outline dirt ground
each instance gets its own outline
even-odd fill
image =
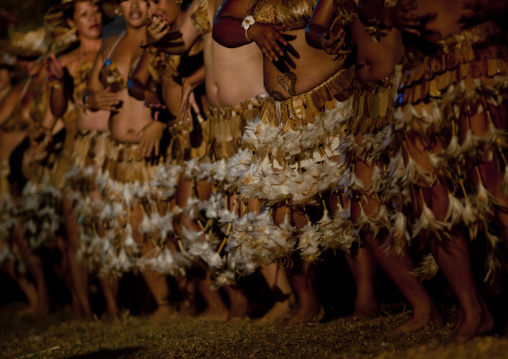
[[[0,308],[0,358],[7,358],[305,358],[381,358],[385,359],[406,358],[430,358],[434,359],[457,358],[508,358],[508,339],[495,335],[478,337],[465,344],[449,344],[449,338],[458,314],[454,307],[444,310],[448,324],[440,328],[426,328],[409,334],[389,337],[384,333],[410,317],[410,310],[396,315],[385,314],[377,319],[352,323],[342,319],[335,319],[325,323],[313,323],[285,329],[275,325],[257,325],[255,321],[248,319],[238,320],[230,323],[201,321],[193,318],[175,318],[162,323],[150,323],[146,317],[131,315],[126,311],[117,319],[111,321],[72,319],[69,307],[64,307],[43,318],[37,318],[16,314],[24,305],[19,303],[11,303]]]

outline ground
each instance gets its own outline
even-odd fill
[[[151,323],[146,317],[132,316],[125,310],[119,318],[112,321],[72,319],[68,306],[58,310],[43,319],[15,314],[23,305],[18,303],[11,303],[0,308],[0,358],[247,358],[381,358],[385,359],[406,358],[430,358],[435,359],[458,358],[508,358],[508,339],[493,335],[476,338],[465,344],[450,344],[449,339],[458,313],[454,307],[445,310],[447,324],[441,328],[426,328],[410,334],[390,337],[386,336],[386,330],[395,327],[412,314],[407,310],[395,315],[386,313],[378,319],[352,323],[340,318],[326,323],[308,324],[286,329],[275,325],[256,325],[254,321],[247,319],[226,323],[200,321],[194,318],[174,319],[161,323]]]

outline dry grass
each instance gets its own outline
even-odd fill
[[[407,335],[387,337],[385,333],[387,329],[395,327],[409,317],[410,313],[382,317],[374,320],[350,323],[342,319],[324,323],[309,324],[291,328],[283,328],[273,325],[260,326],[249,320],[240,320],[231,323],[205,322],[190,318],[173,320],[162,323],[150,323],[145,319],[124,313],[119,320],[108,322],[97,320],[87,321],[71,319],[68,310],[61,310],[44,319],[15,316],[16,304],[11,304],[0,309],[0,357],[11,358],[27,357],[46,358],[336,358],[430,358],[434,359],[457,358],[508,358],[508,339],[491,336],[476,338],[468,343],[460,345],[448,343],[453,328],[451,324],[438,328],[426,328]],[[452,310],[446,313],[449,321],[456,320],[456,312]]]

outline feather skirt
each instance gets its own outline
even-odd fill
[[[241,182],[239,197],[241,201],[256,199],[258,211],[249,213],[235,220],[227,246],[248,269],[274,262],[290,265],[292,255],[296,252],[306,265],[318,259],[323,250],[330,248],[347,249],[352,243],[352,238],[342,231],[342,223],[338,217],[332,219],[320,195],[335,188],[343,175],[335,159],[341,139],[344,135],[345,125],[351,119],[353,112],[352,85],[355,71],[352,67],[340,71],[322,84],[308,92],[283,101],[276,101],[270,97],[265,103],[258,118],[247,124],[242,140],[242,149],[228,163],[227,180]],[[292,223],[290,213],[294,210],[306,210],[307,206],[318,206],[323,203],[320,219],[311,220],[307,215],[308,224],[298,230]],[[280,225],[275,224],[273,211],[280,207],[285,207],[285,217]]]
[[[183,274],[190,261],[184,252],[175,252],[176,246],[170,241],[173,230],[173,220],[175,209],[171,205],[171,199],[167,194],[167,188],[162,188],[154,185],[153,180],[160,181],[166,166],[166,157],[162,155],[151,158],[143,158],[137,154],[138,144],[118,142],[110,137],[106,144],[106,157],[102,173],[97,180],[102,197],[108,199],[99,215],[100,221],[106,232],[106,239],[103,243],[101,264],[103,272],[114,274],[130,270],[135,267],[142,269],[146,268],[172,275]],[[137,228],[132,227],[130,215],[134,205],[140,206],[143,216]],[[153,249],[141,256],[139,246],[144,244],[134,242],[134,230],[143,237],[143,243],[150,242]]]
[[[500,240],[497,234],[503,225],[498,219],[497,214],[508,209],[508,168],[506,158],[508,143],[506,98],[508,86],[508,53],[502,32],[493,25],[485,25],[464,31],[436,44],[439,50],[433,57],[415,52],[411,54],[403,72],[393,124],[387,133],[385,143],[392,158],[387,168],[388,180],[388,202],[394,205],[393,224],[390,239],[391,246],[400,247],[417,238],[423,243],[430,236],[439,240],[450,240],[450,231],[462,227],[467,229],[471,240],[482,237],[489,249],[486,262],[487,277],[491,277],[499,266],[495,253]],[[438,206],[430,199],[436,186],[445,188],[447,195],[440,194]]]

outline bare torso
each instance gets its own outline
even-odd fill
[[[0,130],[0,161],[8,161],[11,154],[20,144],[26,137],[29,129],[22,125],[21,122],[28,124],[33,127],[34,120],[31,116],[31,110],[34,103],[40,95],[43,88],[47,73],[43,70],[28,84],[23,97],[23,92],[26,82],[20,84],[6,97],[2,107],[2,120],[0,122],[4,128]]]
[[[291,69],[290,72],[282,74],[273,63],[265,57],[264,62],[264,84],[268,93],[277,99],[290,98],[296,95],[304,93],[314,88],[324,82],[341,69],[344,63],[343,59],[334,60],[335,55],[328,55],[321,50],[310,47],[305,38],[305,28],[285,32],[284,34],[295,36],[295,39],[290,41],[290,44],[298,54],[300,58],[288,55],[295,63],[295,68]]]
[[[212,39],[212,34],[209,33],[203,36],[206,77],[206,92],[211,105],[217,107],[237,105],[245,101],[265,93],[262,78],[263,69],[262,54],[257,45],[253,43],[239,48],[231,49],[220,45]],[[208,13],[210,17],[210,22],[213,23],[213,18],[221,1],[217,0],[209,0],[209,6]]]

